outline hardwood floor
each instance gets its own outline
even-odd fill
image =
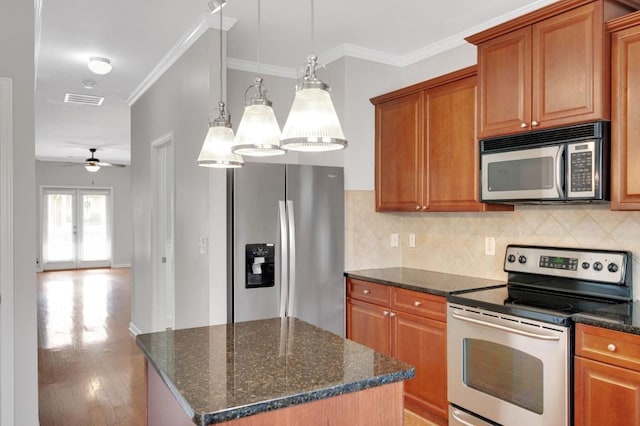
[[[128,330],[130,318],[131,282],[129,269],[98,269],[90,270],[47,272],[38,274],[38,349],[39,371],[39,413],[41,426],[102,425],[120,425],[135,426],[144,424],[145,397],[143,357]]]
[[[130,320],[131,282],[129,269],[97,269],[89,270],[46,272],[38,274],[38,347],[39,369],[39,413],[41,426],[110,425],[135,426],[144,424],[145,406],[144,364],[143,357],[128,330]],[[405,426],[428,426],[432,424],[405,409]]]

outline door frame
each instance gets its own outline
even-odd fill
[[[0,241],[0,292],[1,296],[0,319],[1,323],[0,336],[0,424],[14,425],[14,308],[13,285],[14,276],[13,271],[14,266],[13,257],[13,146],[12,79],[0,77]]]
[[[152,280],[152,329],[157,332],[170,328],[175,328],[175,186],[175,152],[174,133],[171,131],[150,142],[151,183],[152,187],[151,202],[151,258]],[[159,237],[158,226],[159,199],[158,192],[159,188],[156,177],[159,172],[158,155],[159,150],[168,146],[171,153],[171,177],[165,181],[171,181],[171,200],[169,200],[172,209],[171,226],[171,253],[167,254],[165,250],[166,246]],[[169,260],[170,271],[168,275],[169,279],[164,281],[160,287],[159,271],[161,267],[160,252]]]
[[[112,267],[113,263],[114,245],[114,235],[113,200],[114,196],[113,191],[113,187],[83,186],[48,185],[40,185],[40,193],[39,197],[40,211],[40,235],[39,257],[41,260],[41,268],[45,271],[45,263],[43,245],[44,247],[44,238],[47,227],[46,223],[45,202],[44,196],[46,190],[61,190],[63,191],[76,190],[76,201],[78,191],[92,190],[109,192],[109,199],[107,205],[108,222],[107,227],[108,227],[110,258],[106,267]],[[76,258],[76,269],[82,269],[77,267],[79,261]],[[89,265],[82,268],[83,269],[91,268],[92,266]],[[49,270],[57,270],[55,269],[46,269]],[[94,266],[97,267],[104,267],[102,266]]]

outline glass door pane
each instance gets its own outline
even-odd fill
[[[71,268],[75,267],[76,258],[75,255],[75,235],[76,229],[74,224],[75,218],[75,191],[63,191],[46,192],[43,200],[44,204],[43,243],[43,260],[45,268],[50,269],[56,269]]]
[[[84,261],[107,260],[109,257],[108,236],[107,195],[101,194],[83,194],[82,197],[81,215],[82,219],[82,248],[80,252],[80,260]]]

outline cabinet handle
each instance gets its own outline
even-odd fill
[[[392,312],[390,312],[389,315],[391,317],[395,317],[396,315],[396,313]]]
[[[538,122],[534,120],[535,121],[531,121],[533,122],[531,123],[533,127],[535,127],[539,125],[539,124]]]
[[[522,128],[526,128],[527,126],[528,125],[524,122],[522,122],[520,126]]]
[[[427,209],[427,206],[422,206],[422,209],[423,211]]]
[[[416,206],[415,210],[416,208],[416,210],[420,210],[420,206]]]
[[[611,352],[615,352],[617,348],[616,347],[614,344],[610,343],[609,345],[608,343],[607,349]]]
[[[388,316],[390,312],[385,310],[384,312],[383,310],[383,316]]]
[[[372,292],[368,289],[364,289],[363,292],[363,294],[367,295],[371,293]]]
[[[415,307],[419,307],[421,306],[421,302],[419,301],[414,301],[414,305]]]

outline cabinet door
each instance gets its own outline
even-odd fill
[[[430,417],[435,416],[446,420],[448,413],[447,390],[446,323],[400,312],[396,312],[392,319],[392,356],[411,364],[415,367],[415,377],[405,382],[405,403],[407,408],[415,411],[419,414]]]
[[[529,128],[531,113],[531,30],[529,26],[487,41],[478,46],[478,75],[479,79],[478,108],[478,137],[485,137],[516,132]]]
[[[612,186],[611,197],[611,210],[640,210],[640,155],[640,94],[640,25],[614,33],[612,37],[612,118],[611,141],[612,166],[611,175]]]
[[[347,338],[387,355],[390,355],[390,335],[389,308],[384,307],[348,298],[347,301]]]
[[[533,87],[532,128],[543,128],[604,118],[608,118],[608,101],[605,96],[604,31],[602,4],[597,1],[543,21],[532,26],[532,50],[533,64],[532,81]]]
[[[575,356],[575,426],[587,425],[591,426],[610,425],[640,425],[640,373],[635,371],[613,366]]]
[[[376,158],[375,162],[376,188],[376,211],[413,211],[422,207],[422,180],[423,176],[422,153],[422,93],[418,92],[376,105]]]
[[[425,135],[427,155],[427,183],[428,211],[448,211],[482,209],[482,204],[476,201],[479,192],[478,185],[478,153],[475,130],[476,78],[470,77],[427,91],[425,98]]]

